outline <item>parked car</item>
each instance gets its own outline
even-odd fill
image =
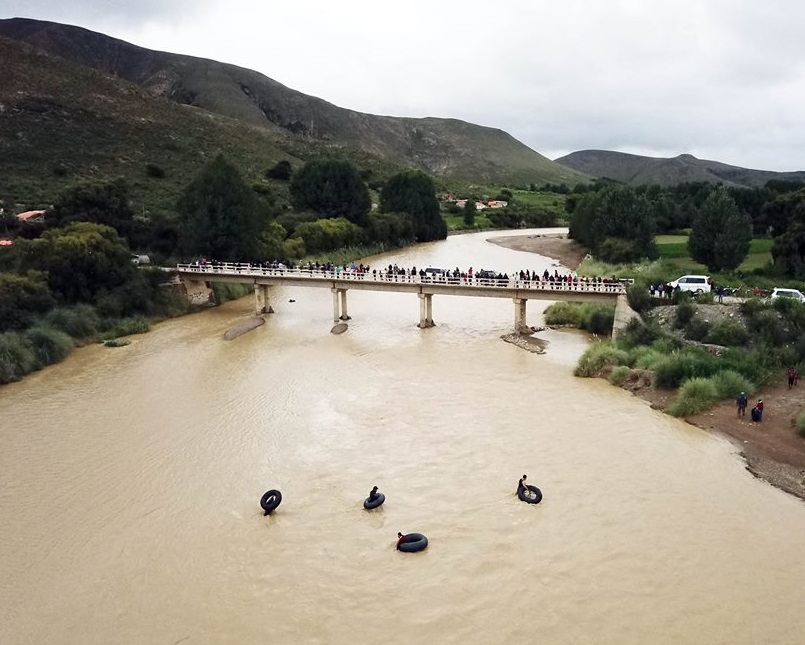
[[[771,299],[782,298],[792,298],[797,300],[801,302],[805,302],[805,296],[799,290],[788,288],[774,288],[770,296]]]
[[[151,263],[149,255],[144,255],[132,254],[131,259],[132,263],[136,265],[148,265]]]
[[[497,272],[492,270],[480,269],[475,274],[476,279],[498,279],[502,275]]]
[[[700,275],[685,275],[669,283],[673,289],[679,289],[682,291],[686,291],[695,293],[710,292],[712,287],[708,276]]]

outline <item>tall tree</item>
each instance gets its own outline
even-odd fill
[[[59,195],[52,210],[47,212],[45,217],[48,227],[64,226],[77,221],[91,222],[112,227],[124,238],[129,239],[132,233],[134,212],[130,204],[127,184],[121,179],[109,182],[84,182],[68,188]]]
[[[752,238],[752,226],[750,216],[740,210],[726,188],[721,186],[711,192],[702,205],[694,221],[688,241],[688,248],[692,258],[707,266],[711,272],[735,270],[747,256]]]
[[[422,242],[447,238],[447,226],[441,214],[434,183],[430,177],[421,171],[417,170],[408,170],[393,176],[388,180],[381,191],[379,208],[382,213],[398,212],[410,215],[417,241]]]
[[[267,221],[267,214],[253,192],[244,181],[238,170],[219,155],[187,186],[178,202],[180,246],[185,253],[193,255],[203,255],[220,260],[237,261],[248,261],[260,259],[260,236]]]
[[[465,225],[469,227],[474,227],[476,213],[477,207],[474,199],[467,199],[464,206],[463,213],[463,220]]]
[[[48,230],[39,239],[21,242],[21,254],[23,258],[22,270],[41,270],[45,272],[49,288],[58,301],[67,303],[94,302],[99,294],[120,287],[135,277],[136,270],[131,261],[131,252],[127,245],[111,227],[85,222],[75,222],[66,227]]]
[[[327,218],[335,218],[342,217],[359,226],[366,227],[369,221],[368,215],[371,208],[371,198],[367,187],[357,169],[350,162],[337,160],[317,160],[309,162],[292,176],[289,188],[293,207],[298,211],[313,211]]]

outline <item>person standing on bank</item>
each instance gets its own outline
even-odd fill
[[[763,401],[762,399],[758,399],[756,406],[755,406],[758,412],[758,422],[762,422],[763,418],[763,414],[764,406]]]
[[[745,392],[741,392],[737,398],[736,403],[738,411],[738,416],[745,416],[747,404],[748,404],[748,399]]]

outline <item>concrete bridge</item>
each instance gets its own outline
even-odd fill
[[[343,270],[335,271],[300,269],[272,268],[240,263],[219,263],[215,264],[179,264],[176,268],[177,275],[185,285],[189,295],[209,292],[209,282],[223,282],[252,284],[254,288],[256,314],[273,313],[269,297],[269,287],[280,285],[299,287],[329,288],[333,296],[333,322],[348,321],[347,293],[350,289],[372,291],[410,293],[418,295],[420,306],[419,328],[428,328],[434,326],[432,300],[434,295],[506,298],[513,300],[515,331],[529,330],[526,324],[526,307],[529,300],[602,302],[616,302],[614,333],[628,322],[634,312],[629,308],[625,295],[625,284],[616,281],[600,282],[585,281],[565,282],[537,279],[528,281],[513,277],[507,280],[482,278],[456,278],[446,275],[395,275],[363,273]]]

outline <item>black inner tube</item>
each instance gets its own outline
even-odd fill
[[[264,511],[264,515],[268,515],[278,507],[282,500],[282,495],[280,491],[275,489],[273,489],[266,492],[262,497],[260,501],[260,504]]]
[[[422,534],[416,533],[410,533],[405,535],[402,541],[397,543],[397,549],[404,552],[415,552],[420,551],[426,548],[428,544],[428,538]]]
[[[363,504],[365,509],[370,510],[376,508],[380,506],[384,503],[385,499],[385,495],[382,493],[377,493],[374,499],[368,497],[365,499]]]
[[[517,492],[519,499],[527,503],[535,504],[539,503],[542,499],[542,495],[541,491],[538,487],[531,485],[526,485],[526,488],[519,488]],[[532,493],[532,495],[526,494],[526,489]]]

